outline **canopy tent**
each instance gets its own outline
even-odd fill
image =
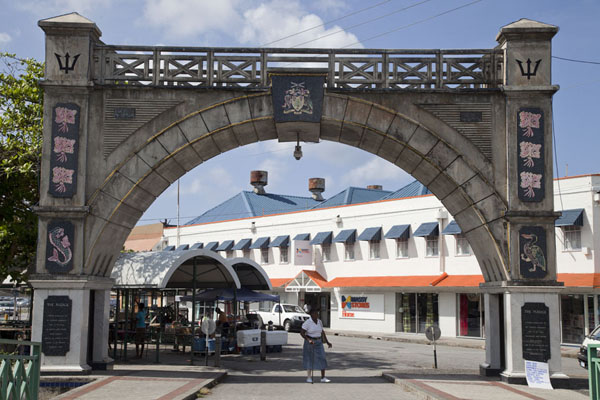
[[[272,295],[256,292],[244,287],[239,289],[229,288],[211,289],[200,292],[195,295],[195,301],[207,302],[220,300],[221,301],[237,301],[254,302],[267,301],[280,302],[280,295]],[[182,296],[180,301],[192,301],[192,296]]]
[[[251,259],[245,258],[228,259],[228,260],[235,271],[242,287],[254,290],[273,290],[271,282],[267,274],[261,266]]]
[[[158,289],[173,288],[190,288],[195,287],[212,288],[241,287],[237,274],[228,261],[213,251],[202,249],[195,250],[127,253],[122,253],[115,263],[111,276],[115,281],[115,286],[119,288],[154,288]],[[194,284],[194,269],[194,265],[196,271]]]

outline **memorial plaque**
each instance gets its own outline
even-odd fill
[[[43,326],[42,333],[42,351],[47,356],[64,356],[69,351],[70,345],[71,318],[72,306],[72,300],[67,296],[49,296],[44,302]]]
[[[521,308],[522,332],[522,353],[523,359],[533,361],[546,362],[551,358],[550,345],[549,308],[543,303],[525,303]]]

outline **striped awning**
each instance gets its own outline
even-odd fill
[[[438,236],[439,234],[439,229],[438,222],[428,222],[420,225],[414,233],[413,236],[418,237],[434,236]]]
[[[405,224],[403,225],[395,225],[385,234],[385,238],[388,239],[395,239],[406,240],[409,238],[410,234],[410,226],[409,224]]]
[[[359,235],[358,240],[361,241],[374,241],[381,240],[382,234],[382,228],[380,227],[370,227],[372,228],[367,228]]]
[[[444,229],[443,228],[442,235],[455,235],[460,234],[462,233],[461,229],[456,222],[456,221],[452,220]]]
[[[282,236],[278,236],[270,243],[269,247],[289,247],[290,241],[290,236],[288,235],[280,235]]]
[[[210,242],[205,245],[204,249],[210,250],[211,251],[216,251],[216,248],[219,246],[219,242],[215,241],[214,242]]]
[[[347,229],[339,232],[333,240],[333,242],[340,243],[345,243],[350,244],[355,242],[356,240],[356,229]]]
[[[583,215],[584,209],[572,209],[568,210],[563,210],[561,216],[555,222],[555,226],[583,226]]]
[[[330,244],[332,241],[332,231],[327,231],[323,232],[319,232],[310,243],[311,245],[315,245]]]
[[[232,249],[233,250],[245,250],[249,249],[251,244],[252,240],[248,238],[246,238],[237,242]]]
[[[234,245],[234,240],[225,240],[227,241],[223,241],[217,248],[216,251],[228,251],[232,249]]]
[[[256,239],[254,243],[248,248],[252,249],[258,249],[267,248],[268,246],[270,241],[270,237],[261,237],[257,239]]]

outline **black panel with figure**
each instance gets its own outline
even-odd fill
[[[272,97],[275,122],[294,122],[298,121],[311,122],[320,122],[321,118],[324,93],[325,76],[297,75],[272,75]]]
[[[545,228],[538,226],[524,226],[519,231],[519,263],[520,267],[519,271],[522,278],[531,279],[541,279],[547,276],[547,257],[546,232]]]

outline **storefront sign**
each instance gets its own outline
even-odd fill
[[[42,331],[42,351],[47,356],[64,356],[69,351],[70,347],[71,318],[72,306],[72,300],[67,296],[49,296],[44,302],[43,326]]]
[[[384,294],[341,294],[341,303],[340,318],[358,319],[385,320],[384,303]]]
[[[306,240],[294,240],[294,265],[313,265],[312,252],[312,245],[310,245],[310,241]]]
[[[522,353],[523,359],[528,360],[542,362],[546,362],[551,358],[550,345],[549,308],[543,303],[525,303],[521,308],[522,336]]]

